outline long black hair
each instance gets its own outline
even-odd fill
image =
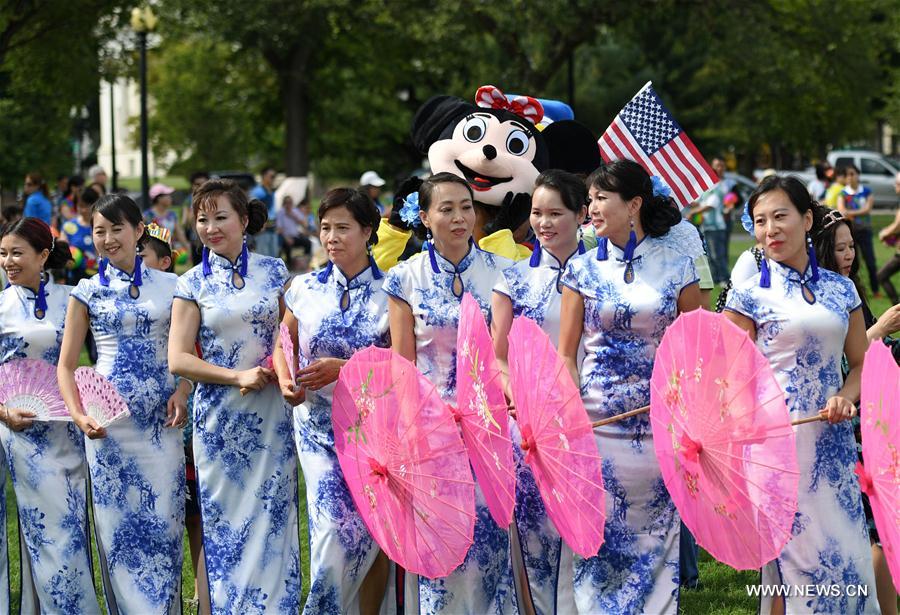
[[[642,203],[639,214],[641,225],[645,233],[653,237],[663,236],[682,219],[680,213],[669,198],[662,195],[655,195],[651,176],[640,164],[626,159],[618,159],[600,167],[589,176],[586,182],[587,186],[619,194],[623,200],[628,201],[636,197],[641,197]]]

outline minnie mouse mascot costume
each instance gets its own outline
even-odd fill
[[[465,179],[473,190],[476,210],[475,238],[481,249],[518,261],[531,255],[530,247],[521,243],[531,209],[531,195],[536,177],[547,168],[558,168],[587,174],[600,165],[601,159],[595,138],[587,128],[569,119],[554,121],[545,116],[545,108],[539,100],[526,96],[507,97],[496,86],[486,85],[477,90],[474,104],[457,97],[445,95],[435,96],[424,103],[413,119],[411,132],[412,142],[428,159],[433,173],[451,172]],[[397,263],[415,226],[418,215],[402,214],[406,197],[417,190],[422,180],[410,177],[398,190],[388,224],[380,225],[374,255],[380,268],[384,271]]]

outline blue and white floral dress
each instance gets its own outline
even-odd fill
[[[491,294],[504,269],[512,265],[512,261],[481,250],[473,246],[456,267],[434,250],[435,266],[440,270],[435,274],[428,255],[424,254],[399,264],[388,273],[385,284],[385,292],[410,305],[415,320],[416,366],[436,387],[443,400],[450,404],[456,404],[456,347],[461,296],[467,291],[475,297],[489,322]],[[507,528],[499,528],[490,515],[482,493],[476,482],[476,518],[474,532],[474,542],[461,566],[448,577],[434,580],[419,577],[416,591],[413,575],[407,575],[407,612],[415,612],[415,601],[422,613],[441,613],[500,614],[515,610]],[[454,278],[459,291],[458,295],[454,293]]]
[[[538,615],[545,615],[572,610],[572,551],[567,549],[563,550],[561,538],[547,514],[533,474],[517,445],[514,449],[517,476],[516,489],[515,526],[532,603]],[[573,254],[563,263],[545,249],[538,248],[538,257],[520,261],[503,272],[503,276],[494,287],[494,292],[507,296],[510,300],[514,317],[524,316],[536,322],[557,346],[560,331],[561,281],[567,262],[579,254]],[[518,446],[521,440],[516,421],[510,421],[511,436]],[[513,549],[513,559],[515,565],[519,555]]]
[[[636,246],[632,259],[626,261],[624,251],[602,237],[597,248],[569,263],[562,282],[584,297],[584,323],[581,344],[585,354],[581,373],[581,394],[592,422],[644,406],[650,403],[650,381],[656,350],[666,329],[677,318],[680,292],[698,280],[692,259],[670,248],[663,240],[647,237]],[[649,415],[641,414],[595,430],[607,494],[604,542],[597,556],[585,559],[575,555],[574,574],[575,600],[579,614],[674,613],[677,609],[679,582],[679,542],[680,520],[662,479],[655,453]]]
[[[795,427],[797,452],[800,471],[799,506],[792,530],[793,536],[777,559],[763,567],[761,583],[767,585],[838,586],[842,591],[812,596],[791,596],[786,599],[786,612],[879,613],[870,546],[858,480],[854,472],[857,456],[852,422],[846,421],[833,425],[822,421]],[[770,275],[770,287],[760,287],[761,273],[733,288],[728,297],[726,308],[750,318],[756,325],[757,346],[770,362],[780,385],[785,392],[787,405],[793,420],[816,415],[842,386],[841,361],[851,313],[862,305],[853,283],[847,277],[819,268],[819,281],[813,281],[810,268],[803,273],[771,260],[766,260]],[[772,600],[771,596],[760,601],[761,612],[769,613]],[[868,597],[854,593],[857,585],[868,585]]]
[[[213,613],[236,613],[297,612],[301,595],[301,575],[298,528],[297,485],[297,465],[290,410],[275,383],[242,396],[238,387],[200,382],[195,391],[193,446],[203,527],[203,552]],[[197,303],[201,314],[199,340],[204,361],[232,370],[245,370],[264,365],[272,353],[280,320],[279,303],[288,274],[282,260],[250,253],[241,289],[237,271],[244,269],[241,256],[237,264],[210,253],[208,274],[201,263],[179,278],[176,297]]]
[[[96,613],[99,608],[93,584],[87,511],[87,469],[82,432],[71,421],[35,421],[30,427],[18,432],[0,424],[0,439],[16,496],[19,515],[22,572],[20,612]],[[38,359],[55,366],[58,361],[67,305],[72,287],[54,284],[51,279],[45,286],[47,309],[40,319],[35,314],[35,294],[31,289],[14,285],[0,293],[0,363],[22,358]]]
[[[177,275],[147,268],[138,258],[140,278],[107,264],[105,273],[81,280],[70,295],[86,306],[99,357],[95,369],[112,383],[129,407],[130,415],[109,425],[105,439],[84,439],[92,489],[93,512],[107,607],[114,613],[178,613],[181,609],[182,538],[184,531],[184,458],[180,429],[164,428],[167,402],[174,391],[174,380],[168,370],[167,353],[172,304]],[[137,299],[131,296],[132,285],[139,291]]]
[[[357,510],[346,484],[336,455],[332,425],[332,399],[334,383],[315,391],[307,390],[305,402],[294,409],[294,428],[299,458],[306,483],[310,548],[310,591],[304,610],[309,615],[339,615],[343,613],[358,613],[360,588],[379,551]],[[340,269],[330,263],[324,270],[296,277],[285,295],[285,302],[298,321],[298,353],[301,367],[323,358],[349,359],[356,351],[371,345],[389,347],[387,296],[382,290],[383,276],[368,267],[349,280]]]

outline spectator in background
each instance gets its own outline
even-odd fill
[[[80,279],[90,277],[97,272],[97,256],[92,237],[92,225],[91,220],[93,204],[100,198],[99,194],[91,188],[86,188],[78,197],[76,215],[71,219],[64,222],[61,227],[63,240],[69,244],[73,258],[73,265],[67,272],[67,284],[76,285]]]
[[[58,217],[58,223],[60,226],[77,215],[77,208],[80,195],[84,187],[85,181],[83,177],[79,175],[74,175],[68,179],[64,194],[61,199],[56,202]]]
[[[271,167],[262,168],[260,183],[253,187],[249,194],[250,198],[262,201],[267,206],[268,218],[265,226],[255,237],[257,252],[264,255],[277,258],[280,253],[279,241],[275,226],[277,211],[274,195],[274,184],[277,171]]]
[[[56,182],[56,189],[51,196],[51,200],[54,205],[58,207],[66,196],[68,192],[69,178],[66,174],[58,174]]]
[[[824,202],[825,196],[830,183],[830,178],[833,173],[831,165],[826,160],[815,164],[815,170],[816,178],[807,184],[807,189],[813,200],[821,203]]]
[[[367,195],[375,205],[379,212],[379,215],[383,217],[386,215],[385,208],[379,199],[382,189],[385,184],[385,180],[380,177],[375,171],[370,170],[363,173],[360,179],[360,191]]]
[[[106,186],[108,181],[108,177],[104,168],[101,165],[97,164],[90,167],[88,174],[90,178],[90,182],[89,187],[93,188],[101,197],[108,193]]]
[[[879,238],[882,242],[896,250],[892,258],[879,270],[877,275],[879,283],[882,285],[892,304],[895,305],[900,304],[900,298],[890,278],[900,271],[900,208],[898,208],[894,221],[889,225],[880,231]],[[895,177],[895,191],[900,197],[900,172]]]
[[[870,188],[861,184],[859,180],[859,170],[854,164],[848,164],[845,171],[846,184],[837,199],[837,208],[844,217],[852,221],[856,235],[857,244],[862,253],[868,274],[871,291],[874,297],[879,297],[878,271],[874,248],[872,221],[870,213],[875,199]]]
[[[847,165],[839,165],[834,171],[834,181],[826,190],[824,199],[824,203],[828,208],[837,209],[838,205],[838,197],[845,187],[846,181]]]
[[[202,257],[202,244],[196,232],[192,207],[193,193],[201,186],[210,179],[210,174],[206,171],[196,171],[190,175],[189,179],[191,186],[190,191],[182,206],[181,224],[187,237],[191,247],[191,257],[193,265],[200,264]]]
[[[186,250],[188,242],[183,230],[179,223],[177,214],[171,209],[173,202],[171,198],[176,189],[161,183],[157,183],[149,188],[149,195],[151,202],[151,207],[144,212],[144,220],[145,224],[155,223],[159,226],[168,230],[171,236],[175,238],[176,246]]]
[[[49,197],[49,192],[46,184],[40,174],[36,172],[32,172],[25,175],[24,190],[25,197],[24,211],[23,213],[24,217],[35,217],[45,222],[48,226],[52,224],[53,206]]]
[[[688,216],[695,220],[698,215],[702,216],[699,227],[705,237],[713,279],[716,284],[724,284],[730,277],[730,268],[728,260],[728,247],[729,239],[725,215],[725,198],[730,189],[730,183],[725,180],[724,174],[726,169],[724,161],[718,157],[711,161],[711,165],[719,178],[719,182],[712,188],[701,196],[698,200],[688,211]]]
[[[285,261],[289,269],[292,269],[292,248],[299,247],[303,249],[308,262],[311,252],[312,246],[308,236],[307,222],[302,212],[294,207],[292,196],[286,195],[282,200],[282,206],[276,217],[276,228],[280,241],[280,245],[283,252]]]

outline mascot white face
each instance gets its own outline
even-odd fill
[[[493,113],[477,111],[464,117],[455,124],[450,135],[433,143],[427,151],[433,173],[445,171],[453,173],[465,179],[473,190],[477,201],[489,205],[500,206],[509,193],[530,193],[540,172],[535,163],[540,145],[536,139],[537,130],[524,119],[502,119]]]

